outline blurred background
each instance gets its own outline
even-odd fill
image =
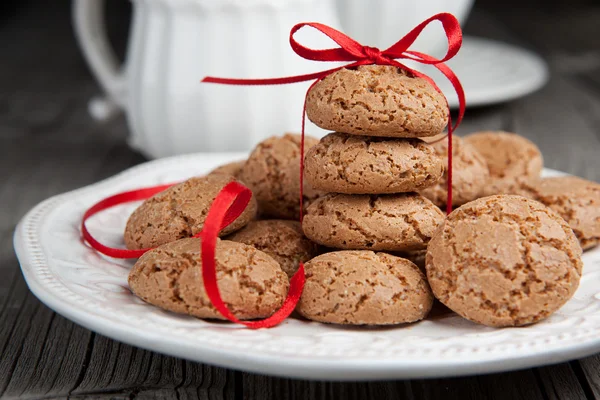
[[[73,7],[69,1],[10,0],[2,2],[0,28],[3,53],[0,80],[2,91],[0,110],[1,138],[9,141],[4,150],[23,141],[28,146],[36,146],[30,135],[47,142],[62,141],[76,153],[111,151],[128,151],[125,142],[135,151],[127,154],[153,158],[194,151],[247,151],[260,139],[286,130],[299,131],[301,101],[306,85],[248,88],[198,84],[204,75],[243,77],[271,77],[324,69],[322,64],[303,60],[291,53],[287,41],[288,26],[304,17],[323,21],[344,30],[359,41],[384,48],[399,38],[424,17],[443,10],[453,11],[464,23],[465,43],[461,52],[450,64],[465,86],[469,108],[468,121],[489,116],[509,120],[518,99],[547,86],[559,75],[591,90],[599,85],[600,57],[598,39],[599,3],[593,0],[517,1],[460,0],[453,1],[435,0],[424,2],[340,0],[323,1],[309,11],[302,9],[302,0],[289,0],[278,15],[261,11],[269,1],[249,0],[258,5],[249,11],[233,6],[191,9],[155,7],[156,1],[140,1],[132,23],[132,7],[129,1],[109,1],[105,8],[100,2],[81,0]],[[438,55],[444,54],[440,28],[425,33],[414,47]],[[454,105],[454,95],[444,80],[433,73]],[[329,44],[313,36],[304,43],[319,45]],[[319,135],[324,134],[311,126],[307,132]],[[511,129],[515,124],[505,122],[500,128]],[[499,128],[497,123],[490,123],[489,129]],[[105,30],[109,41],[101,42]],[[277,32],[267,27],[278,24]]]

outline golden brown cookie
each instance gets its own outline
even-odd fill
[[[408,192],[420,190],[435,184],[442,176],[444,168],[441,159],[430,145],[418,139],[391,139],[349,135],[341,133],[330,133],[308,151],[305,160],[305,179],[316,189],[332,192],[354,194],[378,194]]]
[[[582,272],[581,249],[572,230],[560,216],[539,202],[520,196],[501,195],[481,198],[462,206],[450,214],[443,225],[437,230],[429,244],[426,259],[427,276],[434,294],[445,305],[462,316],[477,323],[495,327],[524,325],[536,322],[549,316],[567,302],[577,289]]]
[[[433,297],[424,275],[414,264],[407,260],[384,253],[378,253],[364,250],[360,251],[338,251],[321,255],[311,260],[305,265],[306,281],[303,293],[296,310],[306,318],[316,321],[328,323],[363,325],[385,325],[414,322],[423,319],[431,310]]]
[[[200,238],[188,238],[165,244],[144,254],[136,263],[129,274],[128,282],[132,292],[145,301],[161,308],[178,313],[191,315],[200,318],[224,319],[211,303],[205,291],[201,269]],[[225,240],[218,240],[216,248],[216,262],[217,280],[222,298],[230,310],[237,318],[245,320],[268,317],[281,307],[286,296],[289,285],[288,278],[274,259],[251,246]]]
[[[301,136],[297,134],[286,134],[282,137],[276,136],[269,138],[258,144],[251,154],[240,174],[239,179],[251,189],[258,202],[259,212],[262,217],[267,217],[299,220],[300,156],[300,146]],[[305,207],[322,193],[312,189],[305,181],[303,194]],[[318,139],[306,135],[305,140],[305,151],[318,143]]]
[[[416,250],[404,252],[398,252],[393,254],[406,259],[413,263],[423,271],[425,271],[425,264],[427,249],[423,249],[421,250]]]
[[[485,131],[468,135],[463,139],[465,143],[471,144],[485,160],[488,166],[490,177],[489,183],[483,188],[482,197],[496,194],[517,194],[519,188],[524,184],[533,184],[539,180],[543,165],[543,159],[540,150],[534,143],[522,136],[512,133],[500,131]]]
[[[484,158],[469,144],[465,143],[463,139],[453,135],[453,144],[452,149],[453,159],[452,202],[455,206],[464,204],[479,197],[487,184],[489,183],[489,172]],[[435,141],[432,145],[442,160],[444,167],[444,175],[436,184],[419,192],[440,207],[446,206],[447,200],[447,165],[448,161],[447,154],[448,149],[447,144],[447,139]]]
[[[305,262],[316,256],[319,252],[319,246],[305,237],[301,225],[298,221],[282,220],[261,220],[251,222],[245,227],[226,238],[228,240],[244,243],[252,246],[264,252],[272,257],[279,263],[284,272],[291,278],[298,268],[300,262]]]
[[[411,138],[432,136],[441,133],[446,125],[448,110],[443,96],[424,79],[412,76],[408,73],[393,66],[367,65],[351,69],[343,68],[329,75],[315,85],[308,93],[306,108],[308,118],[318,126],[324,129],[358,135]]]
[[[415,193],[408,193],[388,195],[351,195],[330,193],[314,201],[308,209],[302,224],[305,235],[310,239],[325,246],[341,249],[357,249],[401,251],[424,249],[438,225],[442,222],[445,216],[443,212],[427,199]]]
[[[218,167],[209,172],[209,174],[220,174],[229,175],[239,179],[239,176],[241,171],[245,165],[246,161],[242,160],[243,161],[238,161],[225,164]]]
[[[218,192],[228,183],[235,180],[232,176],[217,174],[192,178],[182,183],[176,185],[146,200],[132,213],[127,222],[124,234],[125,245],[129,249],[140,249],[154,247],[180,239],[193,236],[201,231],[209,209]],[[250,203],[244,212],[231,224],[222,230],[221,236],[231,233],[243,227],[256,215],[257,209],[256,202],[253,195]]]
[[[600,184],[572,176],[544,178],[535,185],[523,187],[524,194],[544,204],[552,209],[565,219],[573,230],[584,250],[594,247],[600,242]]]

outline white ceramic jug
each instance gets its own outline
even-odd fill
[[[442,12],[452,13],[462,24],[467,17],[475,0],[337,0],[337,6],[342,26],[345,32],[359,42],[383,49],[387,48],[400,39],[417,25],[429,17]],[[441,58],[446,52],[446,39],[440,26],[433,26],[425,29],[411,48]]]
[[[191,152],[248,150],[265,137],[300,130],[303,99],[309,83],[274,86],[230,86],[199,83],[204,76],[247,78],[277,77],[300,74],[325,69],[327,65],[302,59],[291,50],[288,40],[291,27],[298,22],[317,21],[339,28],[333,0],[133,0],[133,20],[125,64],[119,66],[106,38],[103,16],[104,2],[100,0],[74,0],[73,11],[75,31],[86,58],[106,94],[106,99],[91,101],[89,110],[96,118],[108,118],[115,110],[124,109],[130,129],[130,145],[151,158]],[[330,40],[308,30],[299,32],[298,39],[314,48],[331,46]],[[320,134],[314,126],[307,131]]]

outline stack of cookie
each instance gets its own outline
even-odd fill
[[[330,75],[314,86],[308,94],[307,113],[310,120],[322,128],[337,131],[326,136],[307,152],[305,160],[305,178],[314,189],[329,192],[314,201],[308,208],[302,226],[307,238],[327,247],[346,250],[320,256],[306,263],[307,283],[298,310],[308,318],[324,322],[356,324],[390,324],[415,321],[424,318],[431,307],[432,296],[425,278],[415,265],[401,257],[372,251],[403,252],[424,250],[436,229],[446,217],[437,206],[418,192],[436,184],[444,172],[443,162],[431,145],[420,139],[440,134],[445,129],[447,110],[445,100],[426,80],[412,76],[396,67],[371,65],[350,69],[342,69]],[[364,308],[366,312],[346,312]]]

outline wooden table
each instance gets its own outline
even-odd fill
[[[81,57],[72,36],[67,2],[34,2],[30,0],[4,4],[9,17],[0,17],[0,89],[0,274],[0,394],[5,398],[111,398],[122,399],[171,398],[325,399],[333,398],[426,399],[567,399],[600,398],[600,357],[596,356],[557,365],[514,372],[463,378],[359,383],[316,382],[268,377],[209,366],[165,356],[125,345],[89,331],[56,314],[39,302],[27,289],[12,249],[12,234],[16,224],[28,209],[47,197],[95,182],[144,161],[143,157],[129,149],[125,143],[127,129],[123,118],[104,124],[95,123],[87,114],[87,100],[99,90]],[[542,150],[548,167],[570,172],[596,181],[600,180],[600,9],[587,2],[577,8],[559,8],[556,2],[544,2],[543,6],[527,8],[520,2],[491,2],[479,5],[466,27],[468,33],[500,39],[534,49],[549,61],[552,73],[550,82],[543,90],[513,103],[470,111],[460,131],[464,133],[480,129],[502,129],[519,132],[535,141]],[[122,4],[112,1],[109,12],[111,30],[122,53],[128,15]]]

